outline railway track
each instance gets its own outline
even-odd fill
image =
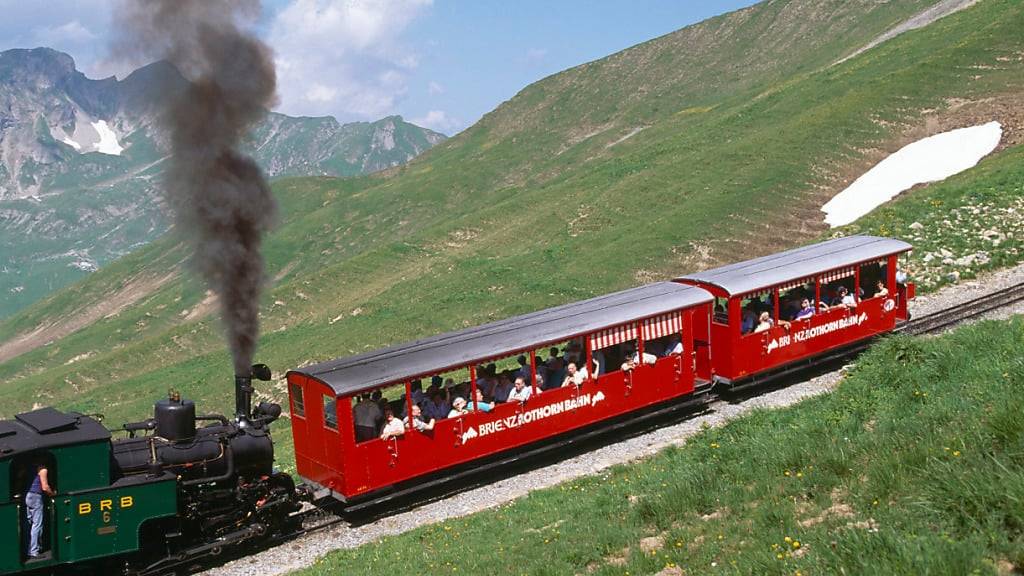
[[[346,513],[340,506],[312,507],[294,515],[297,527],[292,531],[262,541],[261,549],[270,548],[329,529],[340,524],[358,525],[448,497],[455,493],[471,489],[484,484],[485,479],[464,483],[447,491],[436,491],[423,498],[395,501],[362,510],[356,515]],[[1024,301],[1024,283],[1020,283],[927,315],[914,318],[896,328],[895,332],[916,335],[936,333],[960,323],[1013,304]],[[703,406],[713,401],[738,396],[751,397],[759,394],[751,387],[743,387],[743,391],[714,389],[707,391],[699,402],[684,403],[677,407],[670,406],[643,416],[647,426],[633,422],[638,428],[631,433],[635,435],[665,423],[665,418],[679,419],[683,410],[688,418],[694,414],[694,406]],[[867,348],[870,342],[865,342],[821,358],[812,363],[774,375],[777,388],[786,385],[777,381],[787,378],[846,360]],[[156,576],[211,568],[209,557],[204,562],[200,559],[192,559],[159,571],[140,573],[140,576]],[[508,465],[520,459],[516,458],[509,460]],[[756,384],[766,384],[765,379]]]
[[[914,319],[900,327],[895,331],[915,335],[933,333],[938,332],[961,322],[975,318],[984,314],[1019,302],[1024,301],[1024,282],[979,297],[931,314]]]

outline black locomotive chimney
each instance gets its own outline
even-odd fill
[[[236,407],[235,416],[240,420],[247,420],[251,414],[252,397],[254,389],[252,385],[252,375],[239,375],[235,374],[235,387]]]
[[[254,364],[249,374],[243,375],[235,374],[235,385],[236,407],[235,416],[240,421],[248,421],[252,415],[252,400],[254,389],[252,383],[253,378],[263,381],[269,381],[272,377],[271,369],[264,364]]]

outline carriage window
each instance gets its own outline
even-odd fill
[[[780,290],[779,297],[779,319],[788,321],[809,319],[816,313],[817,307],[815,301],[815,285],[814,280]]]
[[[539,391],[545,391],[563,386],[576,370],[587,368],[588,372],[594,370],[593,366],[586,367],[586,351],[583,337],[551,345],[537,352],[537,368]],[[580,376],[573,377],[582,384],[582,371]],[[570,368],[571,364],[575,368]]]
[[[389,385],[370,391],[364,391],[361,395],[352,397],[352,417],[356,441],[363,442],[379,438],[389,419],[389,414],[395,418],[402,419],[405,415],[407,403],[405,397],[406,386],[403,382]],[[422,386],[413,380],[411,387],[415,394],[417,386]]]
[[[854,268],[850,268],[829,273],[821,277],[821,300],[830,308],[836,308],[856,306],[857,299],[854,273]]]
[[[772,290],[764,290],[759,292],[748,294],[743,297],[740,302],[741,306],[741,321],[740,332],[744,335],[762,331],[758,329],[763,314],[767,314],[769,320],[774,318],[774,296]]]
[[[338,428],[336,408],[336,400],[333,396],[325,395],[323,397],[323,404],[324,426],[330,429],[337,430]]]
[[[875,262],[861,265],[860,272],[860,287],[861,291],[858,297],[865,300],[871,298],[888,296],[888,286],[887,259]]]
[[[659,357],[666,357],[675,354],[682,354],[683,346],[681,336],[677,333],[673,333],[653,340],[645,341],[644,346],[645,353],[649,353]]]
[[[303,390],[301,386],[292,382],[289,387],[291,393],[292,405],[292,410],[291,412],[293,416],[304,417],[304,405]]]
[[[716,324],[727,325],[729,324],[728,305],[728,298],[717,297],[715,298],[713,320]]]

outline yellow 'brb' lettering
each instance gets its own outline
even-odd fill
[[[133,507],[134,503],[134,496],[123,496],[118,499],[119,509],[124,509]],[[90,514],[93,510],[92,504],[88,502],[83,502],[78,504],[78,515],[85,515]],[[100,512],[101,511],[109,511],[113,510],[114,499],[103,499],[98,502]]]

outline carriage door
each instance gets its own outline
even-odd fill
[[[693,362],[695,370],[694,376],[702,380],[711,380],[712,373],[711,360],[711,327],[708,323],[709,312],[709,304],[702,304],[683,313],[683,340],[690,340],[693,351]]]

